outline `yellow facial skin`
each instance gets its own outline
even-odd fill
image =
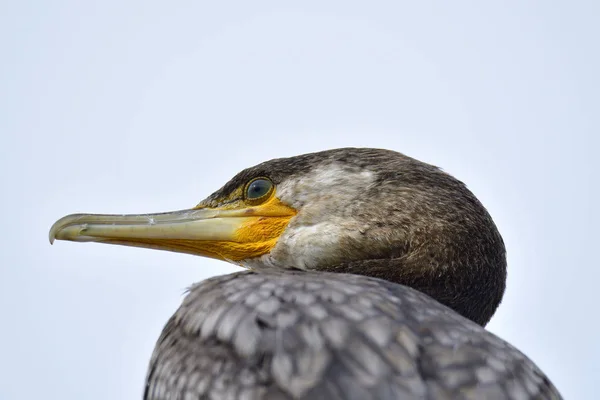
[[[215,240],[198,242],[196,246],[201,246],[202,250],[211,252],[216,255],[198,254],[209,257],[236,262],[247,259],[261,256],[270,252],[296,212],[293,208],[286,206],[273,195],[270,200],[259,206],[252,206],[243,210],[246,215],[252,216],[243,219],[233,234],[231,241]]]
[[[223,207],[207,207],[201,203],[196,208],[166,213],[133,215],[74,214],[62,218],[53,225],[49,234],[51,244],[55,239],[84,242],[88,241],[150,248],[192,254],[234,262],[256,257],[269,253],[297,211],[281,202],[275,195],[275,189],[258,201],[247,200],[242,197],[243,189],[240,188],[233,193]]]

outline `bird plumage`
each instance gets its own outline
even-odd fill
[[[216,277],[192,286],[183,303],[166,325],[152,355],[145,388],[145,400],[184,399],[361,399],[558,399],[561,395],[532,361],[515,348],[483,329],[502,300],[506,278],[506,254],[503,241],[489,213],[463,183],[433,166],[389,150],[347,148],[272,160],[242,171],[193,209],[169,213],[125,216],[111,215],[71,215],[60,220],[51,228],[50,239],[103,242],[156,248],[202,255],[233,262],[252,271]]]
[[[269,273],[241,272],[207,280],[192,286],[182,305],[165,327],[152,356],[146,384],[145,400],[171,399],[354,399],[359,400],[430,399],[559,399],[558,392],[535,364],[509,344],[426,295],[410,288],[374,278],[345,274],[317,272],[301,272]]]

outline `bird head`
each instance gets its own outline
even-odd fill
[[[258,271],[287,269],[361,274],[409,286],[422,291],[483,326],[490,319],[502,298],[506,277],[506,261],[503,241],[487,211],[464,184],[435,167],[390,150],[345,148],[272,160],[241,171],[221,188],[191,209],[165,213],[129,215],[74,214],[58,220],[50,229],[50,239],[117,244],[181,252],[224,260]]]

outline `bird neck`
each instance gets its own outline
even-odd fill
[[[501,301],[505,287],[506,274],[504,269],[485,266],[479,268],[456,265],[451,267],[426,270],[422,268],[416,268],[408,260],[401,258],[394,259],[378,259],[355,261],[328,267],[323,271],[362,275],[385,280],[392,283],[410,287],[424,293],[469,319],[482,326],[488,323]],[[463,269],[461,274],[456,269]]]

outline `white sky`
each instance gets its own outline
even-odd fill
[[[1,1],[0,2],[0,170],[2,225],[0,263],[0,399],[129,399],[140,398],[148,359],[164,323],[179,304],[184,288],[193,282],[237,269],[224,263],[189,256],[131,248],[60,242],[51,247],[47,240],[48,229],[56,219],[72,212],[130,213],[164,211],[193,206],[243,168],[267,159],[344,146],[384,147],[439,165],[468,184],[492,214],[508,246],[509,268],[508,292],[489,328],[533,358],[569,400],[594,398],[600,357],[598,310],[597,211],[591,209],[598,182],[600,2],[505,1],[495,3],[478,1],[362,2],[356,1],[250,2]]]

